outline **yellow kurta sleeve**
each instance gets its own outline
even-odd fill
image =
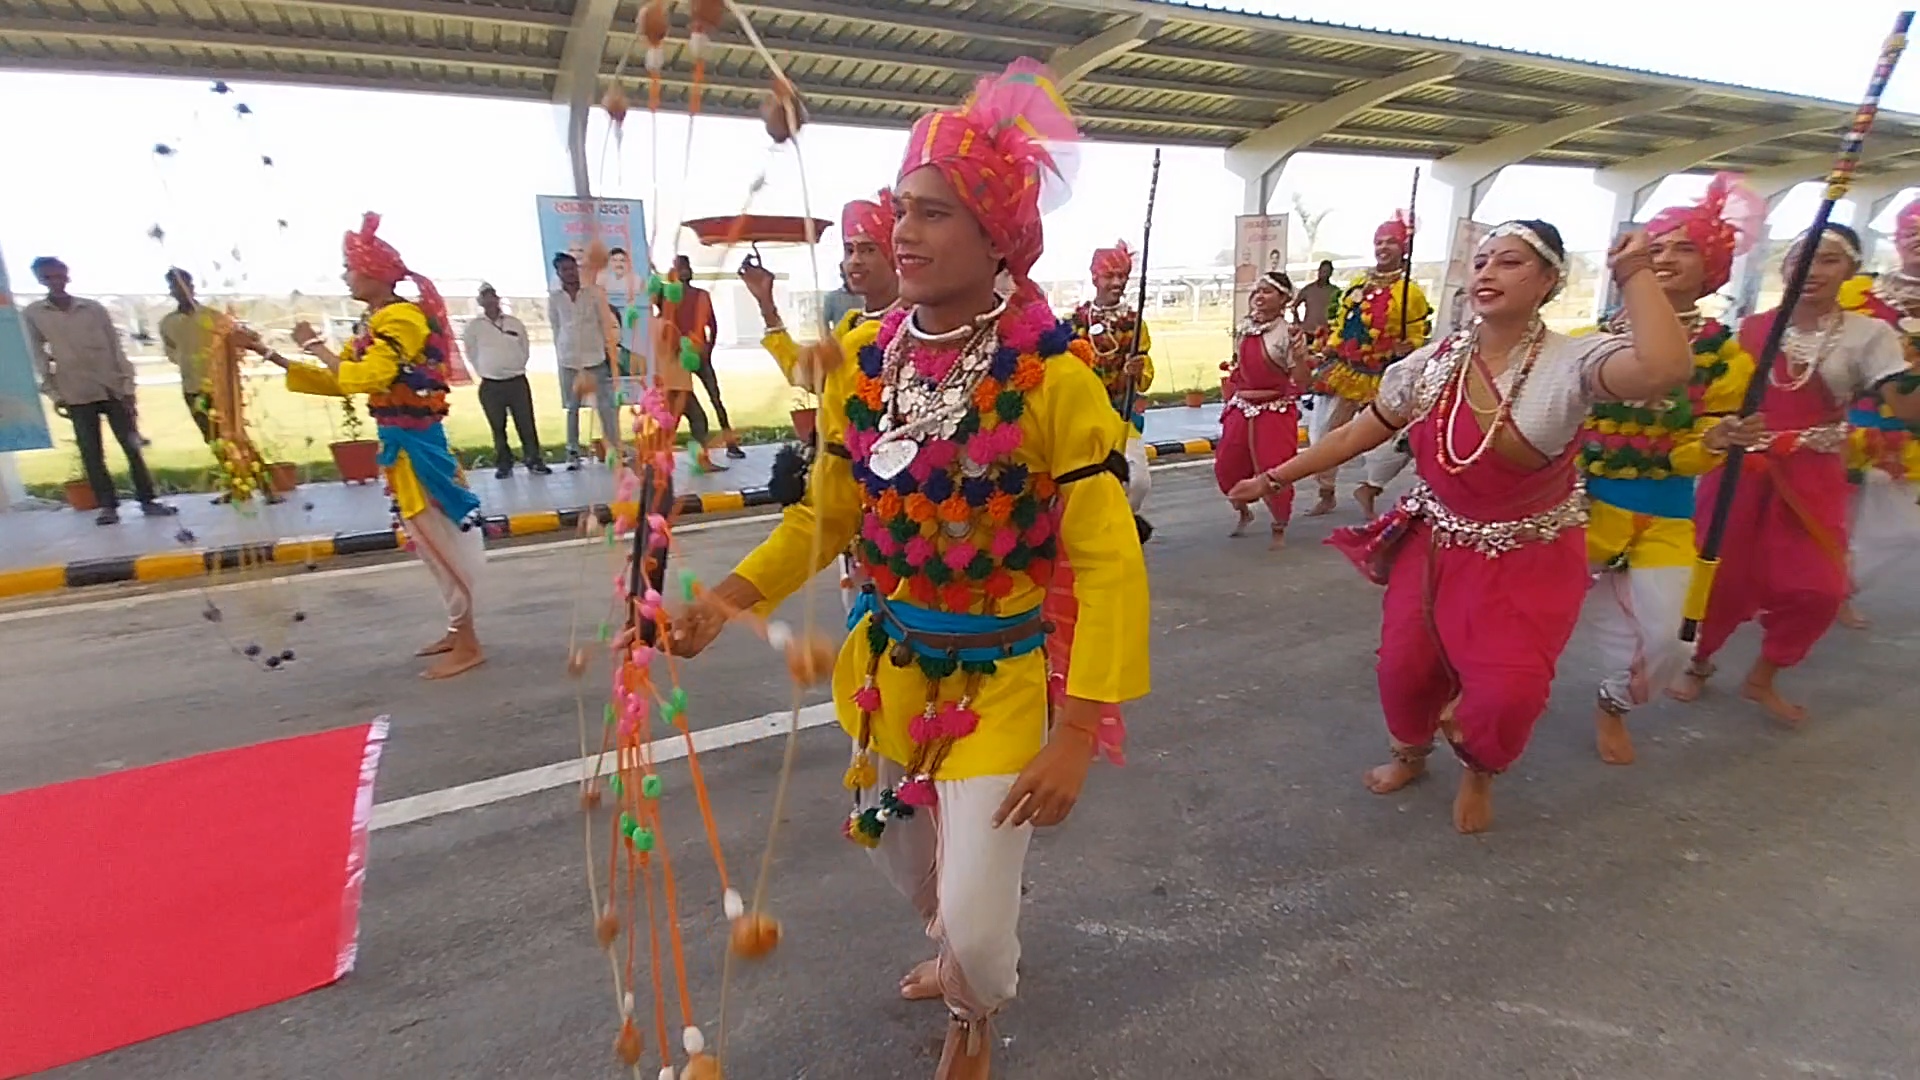
[[[289,392],[319,396],[341,397],[345,395],[332,371],[321,365],[305,362],[289,362],[286,373],[286,387]]]
[[[795,380],[795,369],[800,358],[799,345],[784,328],[774,330],[768,331],[761,339],[762,346],[772,357],[788,382],[798,386]]]
[[[1137,393],[1142,394],[1148,393],[1155,378],[1155,369],[1151,355],[1152,343],[1151,334],[1146,320],[1142,317],[1138,321],[1137,340],[1137,351],[1143,362],[1141,371],[1136,378],[1135,388]]]
[[[1720,357],[1727,363],[1727,370],[1706,387],[1700,406],[1700,413],[1687,434],[1676,436],[1676,445],[1668,457],[1676,474],[1686,476],[1704,475],[1723,463],[1726,454],[1710,450],[1703,444],[1704,435],[1726,417],[1739,412],[1755,366],[1752,356],[1739,346],[1736,339],[1730,339],[1730,346]]]
[[[363,351],[353,354],[344,352],[337,378],[340,390],[343,394],[379,393],[388,389],[398,377],[401,364],[409,357],[424,355],[429,329],[425,313],[413,303],[391,303],[369,315],[368,326],[371,341]]]
[[[1406,303],[1406,326],[1402,329],[1400,290],[1397,286],[1393,291],[1393,298],[1389,309],[1388,324],[1392,335],[1407,341],[1414,349],[1423,346],[1429,340],[1431,309],[1423,290],[1417,283],[1409,282]]]
[[[1061,487],[1062,512],[1059,537],[1072,572],[1078,611],[1066,692],[1073,697],[1102,702],[1123,702],[1149,693],[1149,598],[1144,558],[1125,489],[1111,472],[1101,472]],[[1127,426],[1112,409],[1099,378],[1081,362],[1069,356],[1048,361],[1042,431],[1048,472],[1056,478],[1102,462],[1125,445]]]
[[[823,450],[816,458],[809,475],[808,492],[801,502],[787,508],[769,536],[737,565],[733,572],[751,583],[764,599],[754,610],[764,617],[834,559],[853,540],[861,520],[860,492],[852,474],[851,461]],[[846,401],[851,389],[848,373],[855,369],[849,363],[829,374],[821,396],[819,423],[824,444],[843,440],[846,424]]]

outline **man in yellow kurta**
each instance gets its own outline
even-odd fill
[[[379,215],[367,214],[361,232],[346,234],[347,283],[354,298],[369,306],[363,334],[336,353],[304,321],[294,328],[295,340],[321,363],[292,362],[270,351],[254,336],[247,344],[287,370],[287,387],[291,392],[339,397],[364,393],[381,441],[380,458],[402,531],[440,586],[449,622],[444,635],[415,654],[440,657],[422,676],[433,679],[453,677],[485,662],[474,624],[474,593],[484,556],[484,536],[478,498],[469,490],[443,430],[449,384],[465,380],[443,302],[430,281],[407,270],[397,251],[376,236]],[[401,299],[393,289],[402,278],[410,278],[421,293],[419,304]]]
[[[1053,164],[1043,141],[1075,135],[1040,66],[1024,61],[980,90],[964,109],[924,117],[911,136],[897,191],[902,213],[893,235],[903,298],[914,306],[883,318],[876,340],[825,375],[820,431],[823,444],[805,500],[789,508],[772,535],[673,627],[674,651],[692,655],[709,644],[732,609],[770,610],[852,542],[869,576],[833,677],[835,704],[855,750],[845,781],[855,802],[843,829],[913,902],[940,951],[901,981],[904,997],[945,999],[952,1018],[937,1076],[953,1080],[986,1077],[992,1042],[987,1022],[1014,996],[1019,958],[1020,881],[1031,827],[1062,822],[1079,794],[1099,736],[1101,707],[1146,694],[1148,601],[1142,553],[1118,473],[1127,430],[1090,367],[1071,354],[1072,330],[1056,320],[1027,276],[1041,251],[1039,188]],[[1079,612],[1064,706],[1049,732],[1041,602],[1060,559],[1070,560]],[[1012,297],[996,297],[993,283],[1003,263],[1017,286]]]
[[[1095,249],[1089,269],[1096,289],[1094,299],[1077,307],[1070,319],[1077,335],[1088,343],[1093,366],[1106,388],[1114,408],[1132,428],[1125,455],[1129,465],[1128,488],[1130,502],[1143,538],[1151,534],[1150,527],[1138,516],[1150,491],[1151,483],[1144,439],[1145,396],[1154,381],[1151,334],[1143,313],[1134,311],[1125,298],[1125,291],[1133,270],[1133,254],[1123,240],[1112,248]]]
[[[1413,235],[1406,215],[1399,213],[1378,227],[1374,236],[1375,267],[1353,281],[1336,299],[1329,315],[1329,334],[1320,381],[1334,410],[1324,430],[1335,431],[1375,398],[1385,368],[1427,343],[1432,312],[1422,289],[1408,277],[1407,250]],[[1374,501],[1409,459],[1395,439],[1370,451],[1365,460],[1366,476],[1354,493],[1365,515],[1372,517]],[[1335,508],[1336,475],[1330,471],[1316,477],[1320,496],[1306,516],[1319,516]]]

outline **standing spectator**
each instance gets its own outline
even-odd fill
[[[555,254],[553,265],[561,286],[549,296],[549,322],[553,329],[562,401],[566,414],[567,470],[576,471],[581,464],[578,411],[582,403],[576,387],[591,381],[593,404],[609,447],[619,447],[618,413],[615,404],[609,350],[614,331],[611,308],[603,290],[581,281],[579,262],[569,253]]]
[[[490,284],[482,283],[477,295],[484,317],[468,321],[463,332],[463,347],[479,378],[479,400],[492,432],[497,465],[494,476],[504,479],[512,475],[514,458],[507,441],[506,420],[510,411],[522,446],[523,460],[531,474],[551,474],[538,439],[530,385],[525,373],[531,351],[527,329],[519,319],[503,312],[496,290]]]
[[[842,269],[838,288],[827,294],[824,304],[825,325],[837,328],[847,312],[860,309],[863,303],[862,299],[851,291],[844,271]]]
[[[705,388],[726,447],[726,454],[729,458],[742,459],[746,456],[732,428],[722,398],[711,356],[717,339],[717,322],[710,293],[692,284],[693,272],[688,255],[679,255],[675,260],[674,275],[683,286],[683,299],[676,308],[676,321],[681,334],[692,339],[701,356],[701,366],[695,373]]]
[[[134,421],[135,373],[107,310],[98,303],[68,294],[68,267],[57,258],[43,257],[33,261],[32,272],[49,295],[25,308],[33,365],[42,390],[71,420],[85,472],[99,507],[96,524],[109,525],[119,523],[118,497],[105,460],[99,420],[105,417],[128,462],[135,491],[144,513],[150,516],[172,516],[178,510],[159,502],[140,447]]]
[[[208,352],[212,339],[211,313],[197,303],[192,275],[184,269],[170,268],[166,275],[168,289],[176,303],[176,309],[163,317],[158,327],[165,356],[179,371],[183,399],[204,441],[211,442],[215,436],[211,417],[212,401],[207,383],[209,358]]]
[[[1330,312],[1338,291],[1332,280],[1335,267],[1331,261],[1323,260],[1318,267],[1316,279],[1300,289],[1294,308],[1295,321],[1311,343],[1323,339],[1327,326]]]

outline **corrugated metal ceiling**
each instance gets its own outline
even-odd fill
[[[905,127],[924,108],[957,100],[975,78],[1025,54],[1043,58],[1139,15],[1150,19],[1150,38],[1093,70],[1068,91],[1093,138],[1223,147],[1340,92],[1438,58],[1467,57],[1451,78],[1414,87],[1353,115],[1309,148],[1338,152],[1440,156],[1535,123],[1684,86],[1695,92],[1685,105],[1592,129],[1535,155],[1534,161],[1604,165],[1744,127],[1804,121],[1819,131],[1783,137],[1716,157],[1712,167],[1762,167],[1829,151],[1848,114],[1844,105],[1480,46],[1156,0],[742,0],[766,44],[803,90],[816,120]],[[562,75],[563,54],[579,0],[0,0],[0,67],[65,69],[379,87],[523,98],[552,97]],[[715,35],[706,108],[725,113],[753,114],[768,77],[765,66],[737,27]],[[638,3],[623,0],[602,58],[601,75],[641,69],[633,42]],[[676,3],[676,37],[665,86],[668,105],[684,106],[693,64],[685,40],[684,3]],[[1917,118],[1883,114],[1877,138],[1920,138]],[[1873,168],[1911,168],[1916,158],[1895,156]]]

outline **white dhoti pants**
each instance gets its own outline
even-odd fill
[[[1920,550],[1920,506],[1915,505],[1913,488],[1907,483],[1895,480],[1882,470],[1869,470],[1854,496],[1849,541],[1854,589],[1866,589],[1908,555]]]
[[[1392,438],[1367,452],[1361,457],[1366,485],[1382,491],[1412,460],[1410,454],[1401,447],[1404,434],[1397,434]]]
[[[1151,490],[1151,481],[1145,441],[1141,432],[1130,427],[1124,453],[1129,466],[1129,476],[1127,486],[1128,500],[1134,513],[1139,514]]]
[[[1595,636],[1605,672],[1600,688],[1601,698],[1614,710],[1623,714],[1674,683],[1688,662],[1693,646],[1679,639],[1692,568],[1684,566],[1634,568],[1600,573],[1588,594],[1584,615]]]
[[[911,901],[938,947],[938,978],[943,997],[953,1015],[969,1020],[989,1018],[1016,995],[1020,949],[1018,934],[1023,866],[1032,833],[1031,826],[993,828],[992,819],[1017,777],[1010,774],[935,782],[938,804],[907,819],[890,821],[871,856],[894,887]],[[877,760],[879,786],[898,783],[904,771],[896,762]]]
[[[428,568],[440,590],[447,611],[449,631],[460,629],[471,623],[474,612],[474,597],[485,556],[484,530],[478,524],[464,531],[437,509],[430,508],[422,513],[405,519],[404,526],[416,552]]]

